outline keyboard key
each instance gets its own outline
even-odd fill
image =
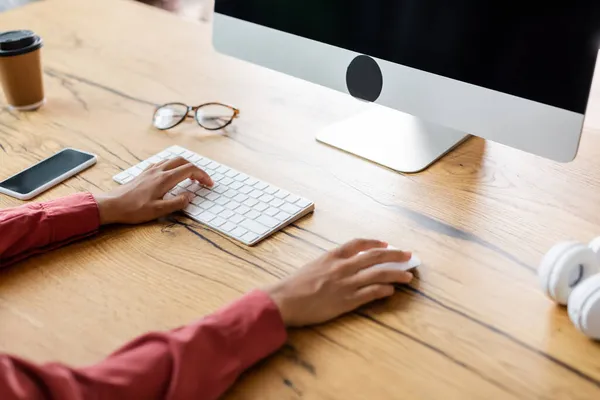
[[[209,200],[214,201],[221,197],[222,196],[217,193],[212,192],[203,197],[205,197]]]
[[[280,212],[280,213],[275,216],[275,218],[279,219],[280,221],[284,221],[290,218],[291,216],[291,215],[283,211]]]
[[[130,177],[130,174],[127,172],[122,172],[120,173],[114,177],[115,180],[119,182],[120,182]]]
[[[223,231],[229,232],[237,227],[236,226],[234,223],[227,221],[226,223],[220,226],[220,229],[225,230]]]
[[[181,157],[189,161],[195,154],[190,151],[185,150],[181,155],[180,153],[180,157]]]
[[[238,208],[240,205],[241,204],[235,201],[231,201],[224,206],[230,209],[230,210],[234,210]]]
[[[207,201],[207,200],[200,196],[195,196],[192,200],[191,202],[197,206],[200,206],[203,202]]]
[[[209,211],[215,214],[218,214],[225,210],[226,209],[222,206],[217,204],[211,208],[210,209]]]
[[[264,193],[261,191],[257,189],[248,194],[250,195],[248,196],[254,197],[252,198],[257,198],[261,197]]]
[[[274,228],[276,226],[280,224],[281,223],[277,220],[269,216],[263,214],[256,219],[256,221],[270,228]]]
[[[270,186],[266,183],[261,181],[258,181],[254,186],[256,189],[263,190],[265,189]]]
[[[188,188],[187,187],[192,185],[193,181],[190,179],[185,179],[185,180],[180,182],[177,186],[184,188]]]
[[[174,154],[170,154],[167,158],[168,160],[173,159],[178,157],[178,156]]]
[[[209,189],[203,188],[197,191],[196,190],[196,194],[204,197],[212,192]]]
[[[226,220],[220,217],[217,217],[211,221],[210,224],[211,226],[215,227],[219,227],[227,222]]]
[[[247,219],[243,220],[240,225],[241,226],[247,229],[260,235],[261,235],[269,231],[269,228],[255,221]]]
[[[268,203],[274,199],[273,195],[265,194],[258,199],[264,202],[267,203]]]
[[[256,219],[257,217],[261,215],[260,213],[255,210],[250,210],[250,211],[244,214],[246,218],[252,219]]]
[[[164,151],[156,155],[159,157],[163,159],[168,159],[171,154],[169,151]]]
[[[217,174],[217,172],[211,169],[208,169],[208,167],[205,171],[211,178],[215,175]]]
[[[227,186],[221,183],[215,185],[212,189],[212,191],[220,194],[224,194],[227,190],[229,190]]]
[[[201,185],[196,182],[195,182],[186,188],[189,191],[194,193],[203,188]]]
[[[139,175],[143,172],[140,168],[134,167],[130,168],[127,171],[129,174],[135,177]]]
[[[236,214],[232,211],[228,209],[224,209],[219,215],[225,219],[228,219],[232,216]]]
[[[222,173],[220,174],[225,174],[230,170],[229,168],[222,165],[218,168],[217,167],[217,172]]]
[[[244,185],[244,186],[239,189],[239,193],[240,192],[244,194],[248,194],[254,190],[251,186]]]
[[[247,242],[247,243],[251,243],[255,240],[258,239],[259,236],[251,232],[249,232],[240,238],[243,240]]]
[[[268,209],[269,208],[267,204],[260,202],[253,206],[253,208],[260,212],[262,212]]]
[[[229,218],[230,223],[231,222],[237,225],[238,224],[244,220],[244,219],[241,215],[237,214],[235,214]]]
[[[222,206],[227,204],[230,201],[227,197],[221,196],[215,202],[220,205]]]
[[[243,183],[237,181],[233,181],[229,186],[231,188],[235,190],[237,190],[244,186]]]
[[[219,173],[216,173],[211,176],[211,177],[214,182],[218,182],[225,177],[225,176]]]
[[[244,182],[247,178],[248,180],[248,176],[242,173],[241,173],[234,177],[235,181]]]
[[[240,238],[248,232],[247,230],[239,226],[235,228],[231,233],[235,236],[239,238]]]
[[[200,208],[192,204],[188,204],[184,209],[184,211],[194,216],[196,216],[200,214],[203,210]]]
[[[238,194],[239,193],[234,190],[231,189],[224,193],[224,195],[230,198],[233,198],[237,196]]]
[[[247,185],[248,185],[252,186],[259,182],[258,181],[258,180],[254,178],[250,177],[243,182]]]
[[[156,164],[162,161],[162,159],[160,157],[156,156],[151,156],[147,161],[152,164]]]
[[[237,213],[243,215],[250,211],[250,208],[244,205],[240,205],[236,210]]]
[[[311,203],[311,202],[305,199],[301,198],[295,203],[298,207],[304,208],[308,207]]]
[[[143,161],[136,166],[136,167],[142,170],[146,170],[151,164],[147,161]]]
[[[189,159],[189,161],[195,164],[199,162],[202,158],[201,156],[200,158],[200,156],[196,154],[197,155],[195,155]]]
[[[274,196],[280,199],[285,199],[290,193],[283,190],[278,190],[280,191],[276,192]]]
[[[216,170],[221,166],[220,164],[214,161],[212,161],[208,166],[208,168]]]
[[[291,194],[285,198],[285,201],[290,203],[293,204],[299,200],[300,198],[301,197]]]
[[[284,204],[284,201],[279,199],[275,199],[270,202],[271,207],[272,206],[275,207],[279,207]]]
[[[253,198],[248,198],[246,195],[246,200],[242,203],[249,207],[253,207],[254,205],[258,204],[258,200],[257,200]]]
[[[278,214],[281,211],[277,208],[272,207],[268,209],[264,212],[267,215],[272,217]]]
[[[209,211],[203,211],[198,217],[199,220],[205,223],[208,223],[217,217]]]
[[[264,192],[270,195],[272,195],[276,193],[279,189],[273,186],[270,186],[265,189],[264,188]]]
[[[280,208],[281,210],[293,215],[297,213],[301,210],[299,207],[292,205],[288,203],[284,203]]]
[[[171,190],[171,193],[177,196],[184,193],[188,193],[186,189],[178,186]]]
[[[173,194],[169,192],[167,193],[163,196],[164,201],[165,200],[169,200],[175,198],[175,194],[174,196]]]
[[[211,208],[215,205],[215,203],[211,201],[205,199],[205,201],[200,204],[200,207],[206,210],[210,209]]]
[[[213,161],[211,160],[206,158],[202,158],[202,159],[196,162],[196,165],[200,167],[205,167],[211,163]]]
[[[237,176],[238,174],[239,176],[239,172],[238,172],[234,170],[229,170],[225,175],[230,178],[233,178]]]
[[[170,153],[176,154],[174,155],[179,155],[185,152],[186,150],[183,148],[179,146],[172,146],[167,149]]]
[[[248,199],[248,196],[241,193],[234,197],[234,201],[235,200],[239,202],[242,203]]]
[[[226,176],[224,178],[219,181],[219,183],[226,186],[227,186],[234,182],[233,181],[232,179]]]

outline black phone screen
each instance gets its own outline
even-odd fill
[[[70,149],[65,149],[12,177],[0,183],[0,187],[11,190],[20,194],[27,194],[68,172],[93,158],[95,156]]]

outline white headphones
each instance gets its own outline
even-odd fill
[[[568,313],[571,320],[577,328],[587,336],[594,339],[600,340],[600,236],[587,245],[577,242],[565,242],[557,244],[543,258],[538,272],[541,286],[547,296],[562,305],[568,305]]]

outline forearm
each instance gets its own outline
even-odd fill
[[[53,249],[94,233],[98,230],[100,224],[98,206],[93,196],[88,193],[80,193],[47,202],[28,204],[10,209],[0,210],[0,268],[14,263],[32,255]]]
[[[9,356],[0,357],[0,399],[33,398],[58,398],[66,400],[96,398],[125,399],[147,399],[164,398],[173,400],[195,398],[216,399],[227,390],[243,371],[279,348],[285,341],[286,331],[276,305],[265,292],[255,291],[217,312],[196,323],[165,333],[151,333],[137,338],[98,364],[86,368],[74,369],[58,364],[37,366]]]

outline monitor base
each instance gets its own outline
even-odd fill
[[[373,109],[327,127],[318,133],[316,139],[321,142],[402,173],[416,173],[424,170],[455,147],[467,139],[471,135],[432,123],[427,122],[408,114],[376,105]]]

